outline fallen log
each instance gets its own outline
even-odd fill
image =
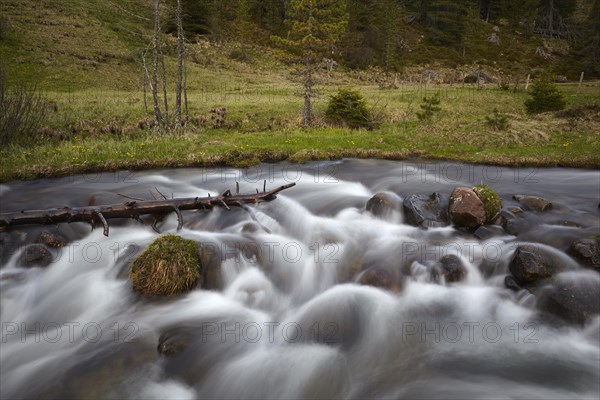
[[[163,215],[173,212],[177,214],[179,231],[183,225],[182,210],[209,209],[216,207],[222,207],[228,210],[232,207],[241,207],[246,204],[254,204],[271,201],[276,198],[276,194],[295,185],[291,183],[266,192],[266,181],[262,193],[257,190],[257,194],[239,194],[239,184],[235,185],[237,188],[235,196],[228,190],[217,196],[155,200],[140,201],[134,200],[121,204],[89,206],[83,207],[67,207],[42,210],[25,210],[0,214],[0,229],[5,229],[9,227],[30,224],[54,224],[66,222],[90,222],[94,228],[96,222],[100,222],[104,229],[104,235],[109,236],[109,226],[107,220],[117,218],[130,218],[140,221],[140,215]]]

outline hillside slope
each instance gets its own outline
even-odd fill
[[[3,68],[7,70],[10,80],[32,82],[46,89],[63,90],[94,88],[129,90],[141,87],[142,55],[152,39],[151,2],[140,0],[3,0],[0,7],[1,19],[0,52]],[[526,35],[509,26],[495,25],[476,18],[468,22],[463,43],[459,47],[435,45],[417,25],[402,25],[398,34],[403,38],[403,51],[397,55],[401,60],[401,74],[421,69],[458,68],[464,71],[482,69],[495,75],[508,77],[519,76],[560,63],[568,54],[568,44],[565,40]],[[255,37],[249,62],[238,62],[231,54],[236,45],[224,37],[188,35],[193,44],[190,50],[190,87],[199,88],[226,80],[234,82],[289,79],[290,58],[264,40],[266,32]],[[357,48],[366,64],[377,62],[376,57],[370,56],[369,49]],[[343,47],[338,61],[347,68],[355,66],[343,60],[349,57],[350,48]],[[174,43],[167,34],[167,54],[173,54]],[[578,76],[574,71],[566,78],[575,80]],[[489,42],[493,35],[499,38],[498,43]],[[173,57],[169,57],[168,68],[173,68]],[[547,56],[540,55],[538,49],[543,49]]]

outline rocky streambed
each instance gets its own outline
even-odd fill
[[[348,160],[326,163],[262,165],[252,169],[188,169],[98,174],[2,185],[2,212],[36,208],[119,203],[123,196],[150,198],[149,190],[179,197],[221,193],[239,183],[242,192],[294,182],[298,183],[273,202],[243,209],[185,212],[183,230],[177,231],[177,217],[165,216],[157,225],[163,233],[174,233],[197,244],[200,274],[196,284],[179,295],[154,297],[135,293],[129,275],[132,261],[160,235],[150,228],[154,220],[112,222],[109,237],[83,223],[13,229],[0,233],[0,319],[2,323],[1,397],[17,398],[44,397],[243,398],[365,397],[424,398],[597,398],[600,393],[600,172],[563,169],[504,168],[446,163]],[[165,266],[174,258],[165,255]]]

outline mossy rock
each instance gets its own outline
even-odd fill
[[[194,241],[184,239],[176,235],[166,235],[158,238],[142,253],[133,261],[130,276],[134,291],[147,296],[168,296],[182,293],[192,290],[196,285],[201,276],[201,263],[197,245]]]
[[[494,189],[487,185],[483,184],[478,184],[473,187],[473,190],[482,202],[484,206],[484,208],[486,215],[486,222],[488,223],[492,221],[500,211],[502,209],[503,203],[501,198]]]

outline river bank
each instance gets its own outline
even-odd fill
[[[229,166],[242,168],[265,162],[291,161],[296,163],[347,158],[372,158],[392,160],[429,159],[512,166],[600,168],[600,108],[597,104],[600,92],[600,82],[585,84],[580,90],[575,84],[559,84],[567,102],[567,111],[526,115],[523,104],[529,95],[523,91],[503,90],[492,84],[484,87],[416,84],[404,84],[398,89],[384,89],[354,81],[339,85],[321,86],[315,102],[316,126],[310,129],[299,128],[299,111],[302,107],[302,100],[293,84],[264,85],[260,83],[239,88],[223,86],[189,92],[190,116],[185,128],[175,132],[162,133],[152,128],[153,116],[144,113],[141,103],[143,93],[78,91],[68,92],[44,92],[44,98],[54,106],[47,118],[47,125],[36,139],[25,144],[4,146],[0,150],[0,181],[25,180],[74,174],[128,169],[135,170],[156,168]],[[331,127],[323,120],[328,96],[344,85],[357,88],[364,95],[373,113],[378,115],[379,126],[372,130],[355,130]],[[441,109],[428,121],[419,121],[416,114],[423,97],[439,96]],[[504,124],[494,125],[502,118],[506,119]]]

